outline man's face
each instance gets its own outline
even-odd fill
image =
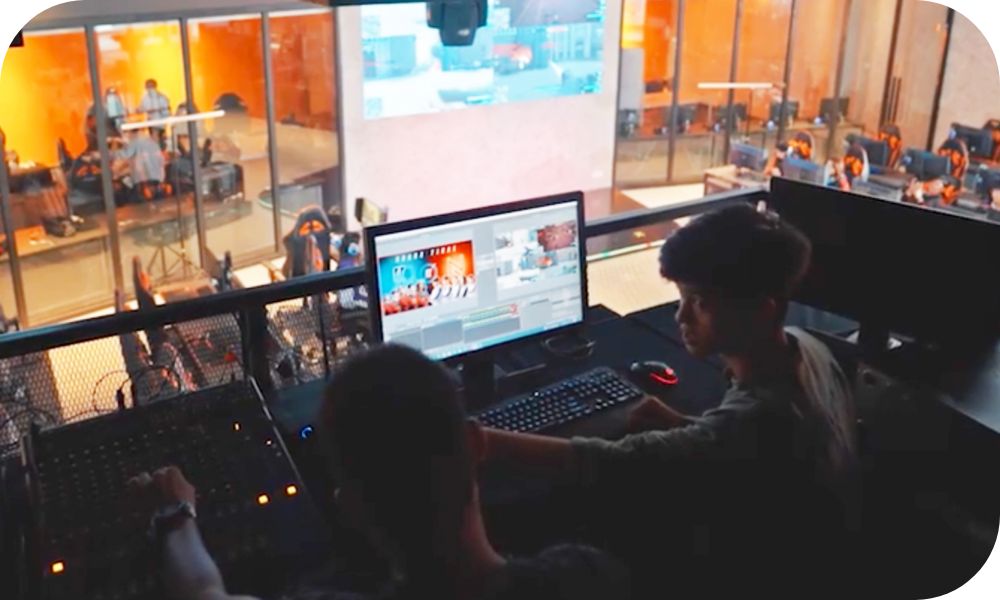
[[[678,283],[681,298],[676,317],[681,330],[682,342],[689,353],[698,358],[703,358],[712,354],[735,355],[744,354],[753,343],[769,326],[767,319],[771,316],[763,311],[760,302],[727,299],[718,292],[697,286]]]

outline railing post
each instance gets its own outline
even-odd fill
[[[255,379],[262,392],[267,393],[273,390],[274,386],[271,377],[267,352],[269,344],[267,311],[264,305],[247,307],[242,311],[240,320],[242,343],[243,362],[246,373]]]

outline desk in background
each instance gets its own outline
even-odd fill
[[[752,176],[741,174],[735,165],[728,165],[709,169],[704,172],[704,195],[709,195],[741,189],[766,189],[768,185],[767,180],[762,174],[756,173]]]

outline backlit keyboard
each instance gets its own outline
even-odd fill
[[[598,368],[541,389],[531,394],[515,398],[480,413],[476,416],[484,425],[515,432],[540,432],[643,397],[643,391],[608,368]]]

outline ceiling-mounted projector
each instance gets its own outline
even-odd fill
[[[487,22],[487,0],[428,0],[427,5],[427,22],[430,27],[439,29],[442,42],[445,46],[469,46],[474,43],[476,31],[479,27],[485,26]]]

